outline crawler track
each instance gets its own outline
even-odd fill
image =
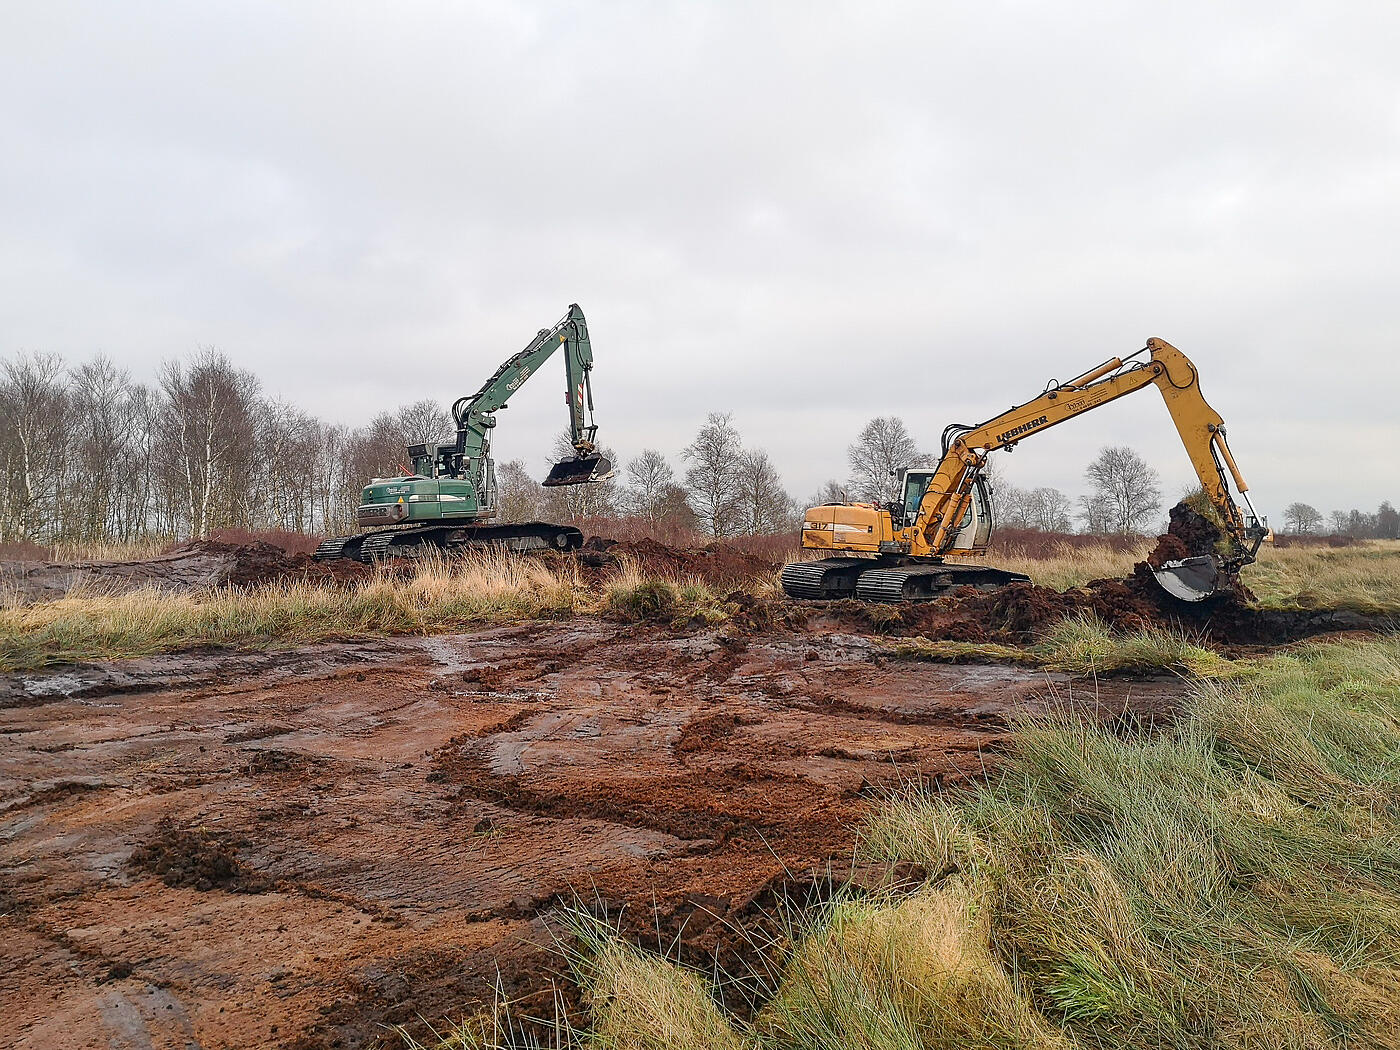
[[[907,559],[828,558],[814,561],[791,563],[783,568],[780,578],[785,593],[792,598],[808,600],[851,598],[880,602],[899,602],[931,600],[966,585],[987,590],[1030,580],[1026,575],[985,566],[943,562],[914,562]]]
[[[439,524],[419,524],[330,539],[323,542],[313,556],[317,561],[346,558],[368,563],[399,557],[417,557],[431,551],[447,552],[470,549],[502,548],[515,551],[554,549],[561,551],[578,550],[583,544],[583,532],[571,526],[539,522],[496,524],[448,523]]]

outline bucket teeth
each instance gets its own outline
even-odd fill
[[[598,454],[593,454],[564,460],[555,465],[541,484],[547,487],[591,483],[606,480],[615,474],[610,461]]]

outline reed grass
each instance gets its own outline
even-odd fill
[[[12,601],[0,609],[0,670],[16,670],[75,660],[133,657],[197,645],[267,646],[388,634],[420,634],[490,623],[568,616],[597,604],[573,572],[497,552],[475,552],[466,557],[422,559],[406,579],[391,569],[340,587],[300,580],[240,590],[222,589],[207,593],[170,594],[146,588],[112,596],[71,597],[34,606]]]
[[[1241,580],[1252,590],[1261,607],[1284,609],[1347,609],[1368,615],[1400,616],[1400,540],[1372,540],[1341,548],[1313,547],[1261,548],[1258,562],[1244,569]]]

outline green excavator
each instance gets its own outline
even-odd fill
[[[549,487],[600,482],[613,476],[612,464],[597,451],[590,376],[594,361],[583,311],[575,303],[557,324],[539,332],[529,345],[502,364],[475,395],[457,400],[451,410],[458,430],[453,444],[407,446],[413,475],[373,480],[364,489],[356,521],[369,532],[324,540],[313,556],[319,560],[347,558],[365,562],[463,548],[498,546],[517,551],[539,549],[572,550],[582,546],[582,532],[571,526],[541,522],[489,523],[497,513],[498,497],[489,435],[497,423],[494,413],[507,407],[507,401],[559,349],[564,352],[571,439],[576,454],[556,464],[541,484]]]

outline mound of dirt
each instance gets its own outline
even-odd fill
[[[329,561],[316,561],[306,554],[290,554],[282,547],[261,541],[245,544],[231,544],[214,541],[195,541],[181,545],[174,550],[206,553],[226,559],[228,567],[222,582],[234,586],[253,586],[293,579],[307,579],[319,582],[338,583],[358,580],[372,574],[372,568],[362,563],[345,559]]]
[[[616,570],[629,563],[635,564],[642,573],[682,579],[695,578],[716,589],[734,588],[776,572],[779,566],[762,558],[715,543],[702,548],[674,548],[648,538],[632,541],[615,541],[593,536],[576,555],[580,563],[593,569]]]
[[[130,863],[133,868],[159,876],[166,885],[173,888],[189,887],[202,891],[218,888],[229,892],[261,893],[271,888],[271,881],[250,870],[237,859],[235,850],[241,844],[203,829],[189,830],[176,828],[168,819],[159,825],[155,836],[132,852]]]
[[[1155,549],[1147,555],[1146,565],[1158,569],[1169,561],[1191,557],[1212,555],[1226,536],[1220,527],[1184,502],[1180,502],[1169,510],[1169,524],[1167,532],[1159,537]]]
[[[833,610],[838,619],[855,627],[902,635],[921,635],[930,639],[1024,645],[1034,641],[1064,618],[1080,613],[1091,613],[1121,632],[1157,628],[1181,631],[1191,636],[1227,644],[1279,644],[1331,631],[1394,627],[1380,619],[1346,611],[1287,611],[1258,609],[1251,592],[1237,579],[1213,597],[1196,603],[1177,600],[1160,587],[1151,569],[1172,560],[1215,553],[1224,535],[1218,526],[1182,502],[1171,509],[1169,529],[1127,578],[1094,580],[1082,588],[1061,592],[1029,583],[1014,584],[986,594],[966,587],[939,601],[898,606],[871,605],[854,601],[834,603]]]

